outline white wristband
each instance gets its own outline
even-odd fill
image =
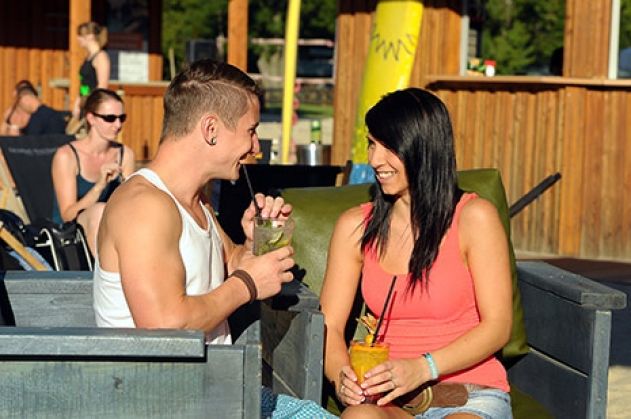
[[[427,361],[431,376],[431,380],[436,380],[439,376],[439,372],[435,362],[431,354],[432,353],[426,353],[422,355],[426,360]]]

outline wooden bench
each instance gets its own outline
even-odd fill
[[[517,267],[527,335],[530,352],[508,369],[511,385],[526,393],[543,405],[556,418],[605,418],[606,414],[611,328],[611,310],[626,308],[626,294],[583,277],[542,262],[518,262]],[[515,417],[529,417],[527,404],[523,406],[513,405],[522,411],[515,412]]]
[[[205,345],[202,331],[170,330],[117,329],[96,328],[92,303],[92,283],[91,272],[9,272],[4,275],[1,300],[5,302],[3,313],[7,317],[6,302],[8,298],[17,327],[0,327],[0,369],[3,379],[0,385],[0,417],[197,417],[260,418],[260,390],[262,383],[262,357],[265,352],[271,381],[275,389],[304,398],[312,398],[319,402],[322,372],[323,318],[313,307],[318,299],[303,287],[285,289],[282,295],[262,304],[254,304],[235,314],[240,335],[234,345]],[[286,327],[261,334],[261,318],[278,318]],[[309,342],[320,351],[310,364],[300,352],[305,342]]]

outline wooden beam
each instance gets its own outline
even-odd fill
[[[568,77],[604,78],[608,77],[609,47],[612,1],[572,0],[566,0],[566,10],[564,40],[564,55],[563,76]]]
[[[70,81],[69,92],[69,105],[72,110],[75,98],[79,96],[79,69],[85,57],[85,53],[78,42],[77,33],[77,29],[80,24],[91,20],[91,1],[79,0],[70,0],[70,11],[69,28],[68,32],[69,40],[70,72],[69,77]]]
[[[248,0],[229,0],[228,9],[228,63],[233,65],[247,72],[247,56],[248,34]]]

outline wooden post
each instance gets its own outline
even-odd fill
[[[91,20],[91,1],[79,0],[70,0],[69,6],[70,10],[69,29],[69,55],[70,59],[69,90],[69,106],[71,110],[74,105],[74,101],[79,95],[79,71],[81,64],[85,57],[85,53],[79,44],[77,36],[77,29],[80,24]]]
[[[610,27],[612,1],[575,0],[566,0],[565,32],[564,37],[564,58],[563,73],[564,77],[604,78],[608,77]]]
[[[248,34],[248,0],[229,0],[228,7],[228,63],[233,65],[247,72],[247,56]]]

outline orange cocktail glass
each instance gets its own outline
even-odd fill
[[[358,383],[361,384],[364,380],[364,374],[376,366],[385,362],[389,359],[389,345],[383,342],[370,344],[363,341],[352,341],[349,352],[351,366],[358,378]],[[364,403],[368,403],[373,404],[383,396],[380,394],[366,395]]]

